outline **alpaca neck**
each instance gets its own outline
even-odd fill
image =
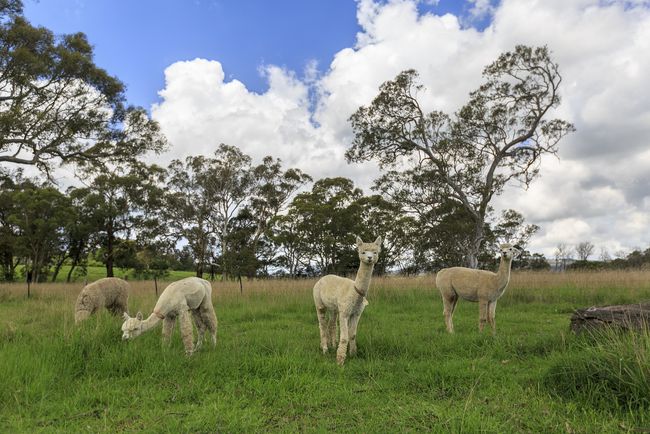
[[[374,266],[374,264],[368,264],[361,261],[354,283],[355,286],[360,293],[367,295]]]
[[[499,269],[497,273],[498,287],[501,292],[505,289],[509,282],[512,258],[509,259],[502,257],[500,261]]]
[[[154,327],[162,320],[155,314],[153,312],[146,320],[142,321],[142,332],[145,332]]]

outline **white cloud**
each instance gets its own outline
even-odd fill
[[[366,187],[376,172],[373,164],[349,166],[342,157],[352,138],[347,118],[360,106],[371,102],[380,84],[408,67],[417,69],[427,90],[420,95],[425,108],[453,112],[481,82],[480,70],[501,52],[510,50],[517,44],[548,45],[563,74],[562,104],[554,114],[575,123],[578,131],[561,142],[560,159],[546,158],[542,165],[542,175],[527,192],[513,187],[494,203],[499,207],[512,207],[523,212],[529,221],[540,224],[543,229],[530,246],[549,255],[557,242],[573,243],[587,239],[612,251],[650,244],[650,171],[650,88],[647,84],[647,73],[650,69],[650,14],[648,1],[556,0],[503,0],[496,8],[482,0],[469,1],[469,14],[491,13],[492,23],[483,31],[461,25],[468,17],[418,13],[417,0],[394,0],[386,2],[358,0],[357,18],[361,28],[354,47],[342,47],[324,73],[318,76],[314,62],[305,64],[305,81],[300,81],[294,73],[269,64],[262,68],[270,87],[262,95],[250,91],[239,80],[226,81],[219,61],[199,59],[172,64],[165,72],[166,86],[160,93],[162,101],[151,110],[174,146],[168,158],[197,153],[211,153],[220,142],[236,145],[257,159],[269,154],[282,158],[287,165],[298,166],[315,177],[347,175]],[[316,108],[309,97],[316,94]]]

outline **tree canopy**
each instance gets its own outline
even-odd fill
[[[49,175],[53,167],[59,164],[100,165],[110,162],[131,162],[147,151],[160,151],[166,147],[166,140],[159,130],[158,124],[150,119],[144,109],[126,105],[123,83],[95,64],[92,47],[83,32],[57,36],[46,28],[33,26],[23,17],[21,0],[5,0],[0,3],[0,162],[22,165],[32,165]]]
[[[425,112],[418,99],[418,95],[424,88],[418,81],[418,73],[413,70],[402,71],[395,79],[382,84],[378,95],[370,105],[359,108],[350,118],[354,136],[352,145],[346,153],[347,160],[356,162],[376,160],[382,168],[403,173],[404,182],[411,185],[414,192],[420,186],[428,191],[421,202],[413,194],[404,202],[408,206],[426,207],[430,209],[443,206],[446,200],[451,200],[464,210],[471,223],[471,233],[464,248],[467,266],[476,267],[481,246],[485,239],[484,224],[491,210],[490,204],[494,196],[500,194],[508,183],[515,182],[527,186],[537,177],[542,154],[557,154],[559,141],[575,128],[569,122],[559,119],[548,119],[550,111],[560,103],[559,88],[561,81],[558,65],[552,61],[547,47],[533,48],[519,45],[513,51],[502,54],[483,70],[484,84],[469,94],[469,101],[452,115],[436,110]]]

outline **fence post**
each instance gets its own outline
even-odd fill
[[[155,274],[154,277],[155,293],[156,297],[158,297],[158,292],[157,281],[157,277]]]

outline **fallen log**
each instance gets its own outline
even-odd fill
[[[625,330],[650,330],[650,301],[646,301],[639,303],[622,305],[602,306],[595,306],[583,309],[577,309],[572,316],[570,326],[572,331],[578,334],[586,331],[590,331],[607,327],[613,327]]]

